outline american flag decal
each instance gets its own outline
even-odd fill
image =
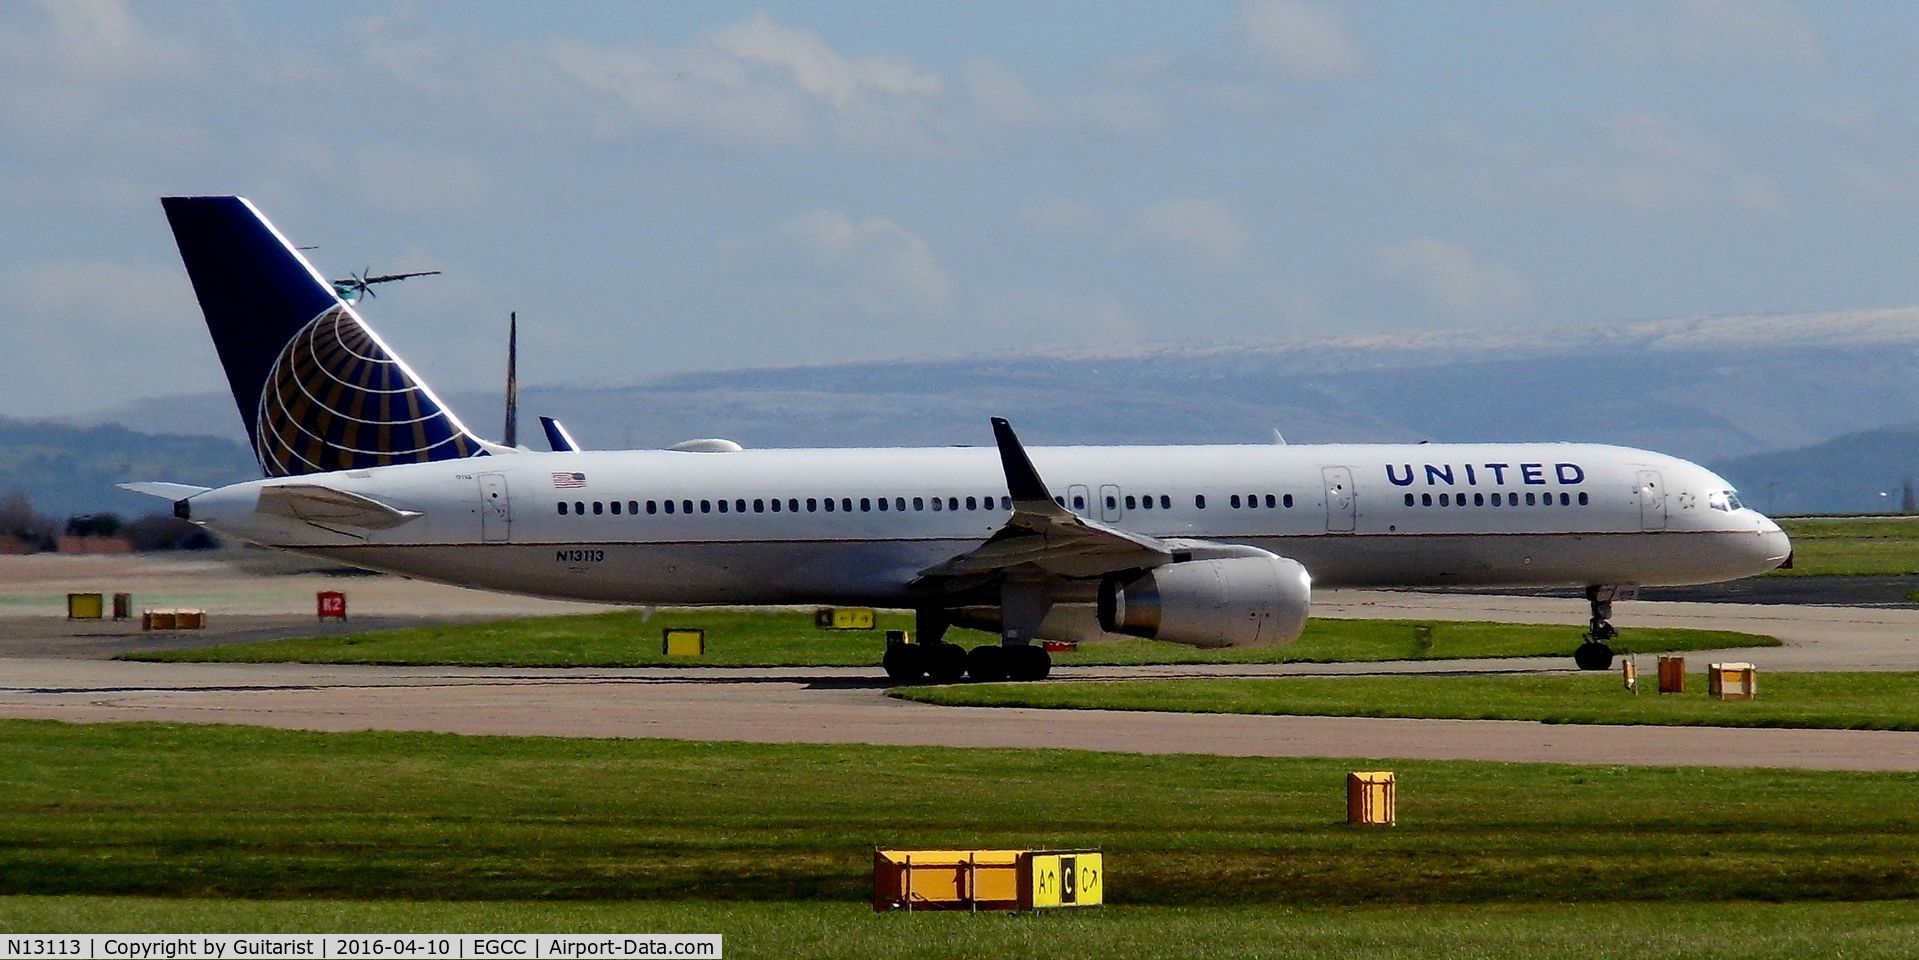
[[[584,473],[576,472],[555,472],[551,474],[553,487],[560,489],[583,488],[586,484],[586,479]]]

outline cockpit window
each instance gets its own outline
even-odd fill
[[[1745,508],[1736,491],[1728,490],[1726,494],[1728,505],[1730,511],[1738,511]]]
[[[1708,504],[1711,509],[1728,512],[1738,511],[1744,508],[1735,491],[1727,490],[1711,493],[1708,497]]]

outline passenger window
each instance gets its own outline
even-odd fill
[[[790,498],[787,500],[788,512],[796,513],[800,511],[799,500],[796,498]]]
[[[1268,508],[1273,508],[1277,506],[1277,500],[1275,495],[1269,494],[1264,495],[1265,506]]]
[[[615,515],[620,515],[622,512],[622,503],[616,500],[611,502],[611,512]]]
[[[1429,493],[1421,494],[1422,505],[1429,507],[1433,505],[1433,496]]]
[[[747,508],[745,498],[739,498],[734,501],[735,512],[740,513],[745,513]]]
[[[1202,510],[1206,508],[1206,499],[1204,495],[1196,494],[1194,498],[1195,508]]]
[[[947,500],[948,509],[952,511],[957,511],[959,508],[959,499],[956,497],[949,497]]]
[[[1086,506],[1084,495],[1075,495],[1073,498],[1073,509],[1078,510],[1084,510]]]
[[[1525,503],[1529,506],[1535,505],[1536,496],[1534,492],[1528,491],[1525,495]]]
[[[1000,497],[1001,509],[1010,511],[1012,508],[1011,496],[1004,495]]]
[[[806,503],[806,508],[807,512],[816,512],[817,510],[818,503],[816,498],[807,498]]]
[[[1229,506],[1236,509],[1241,507],[1239,494],[1232,494],[1229,499]]]
[[[904,512],[906,509],[906,501],[904,497],[896,497],[894,500],[894,507],[897,512]]]
[[[765,513],[765,501],[760,498],[756,498],[753,502],[753,511],[756,513]]]
[[[1259,504],[1258,496],[1255,494],[1247,495],[1245,499],[1245,504],[1247,508],[1257,508]]]
[[[1485,499],[1483,493],[1476,493],[1473,495],[1474,505],[1477,506],[1485,506]]]
[[[1561,492],[1559,495],[1560,506],[1570,506],[1570,495],[1565,492]]]
[[[675,501],[668,500],[664,502],[665,513],[671,515],[675,513]]]
[[[965,498],[965,509],[969,510],[969,511],[977,509],[977,499],[973,496],[969,496]]]
[[[1061,506],[1065,506],[1065,501],[1063,497],[1056,496],[1054,497],[1056,504]]]
[[[842,497],[840,500],[840,505],[843,512],[851,512],[853,508],[851,498]]]
[[[1124,499],[1125,500],[1126,508],[1130,510],[1138,508],[1136,495],[1126,495]]]
[[[771,511],[776,513],[782,511],[782,501],[778,498],[773,498],[769,500],[768,505]]]
[[[938,512],[942,511],[944,502],[942,498],[934,497],[931,500],[931,507],[933,511]]]
[[[658,501],[649,499],[646,503],[646,512],[650,515],[655,515],[658,511]],[[670,509],[670,500],[668,503]]]
[[[558,511],[558,515],[564,516],[568,514],[568,510],[566,502],[558,502],[557,505]]]
[[[823,506],[824,512],[835,512],[836,504],[834,498],[823,498]]]
[[[871,502],[870,498],[862,497],[859,502],[861,512],[871,512]]]
[[[1587,492],[1580,492],[1577,496],[1577,503],[1582,506],[1588,505],[1589,501],[1589,496]]]
[[[603,502],[595,501],[592,504],[592,513],[597,516],[603,514]]]
[[[1450,506],[1450,494],[1442,492],[1439,496],[1439,506]]]
[[[638,501],[630,500],[628,503],[628,513],[636,516],[639,512],[639,506]]]
[[[728,502],[722,499],[717,502],[718,512],[724,514],[729,512]]]
[[[1405,505],[1410,507],[1415,505],[1415,495],[1411,493],[1404,494],[1404,501]]]
[[[1154,497],[1150,495],[1142,497],[1140,501],[1141,508],[1146,509],[1152,509],[1154,505]]]
[[[923,511],[925,507],[924,497],[914,497],[912,500],[913,510],[918,511]]]
[[[1107,509],[1110,510],[1117,509],[1117,499],[1113,496],[1109,495],[1104,497],[1104,502]]]
[[[1291,509],[1294,505],[1294,499],[1292,494],[1286,494],[1282,499],[1282,505],[1284,508]]]
[[[1171,499],[1169,495],[1160,495],[1160,505],[1162,509],[1171,509]]]

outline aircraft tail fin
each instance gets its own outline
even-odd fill
[[[489,445],[470,432],[247,199],[233,196],[163,198],[162,203],[261,468],[270,477],[487,455]]]

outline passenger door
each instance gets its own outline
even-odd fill
[[[1643,531],[1651,532],[1665,530],[1667,522],[1666,496],[1661,475],[1657,470],[1641,470],[1638,474],[1638,489]]]
[[[502,473],[483,473],[476,476],[480,501],[481,534],[483,543],[501,543],[510,542],[510,525],[511,521],[510,502],[506,480]]]
[[[1351,469],[1343,465],[1322,468],[1327,516],[1327,531],[1335,533],[1350,533],[1356,530],[1356,500]]]

